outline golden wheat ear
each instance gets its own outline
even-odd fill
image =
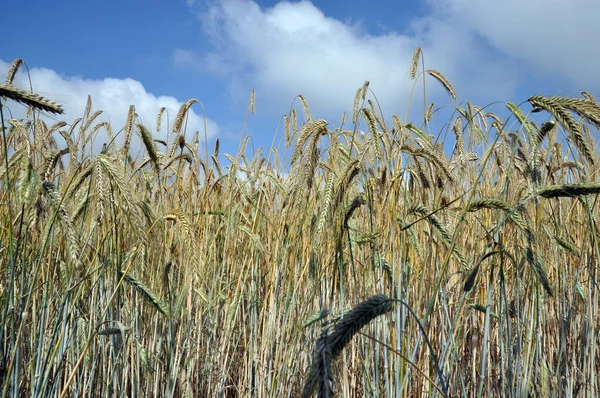
[[[62,114],[65,112],[60,105],[41,96],[14,87],[5,83],[0,83],[0,97],[5,97],[36,109],[56,114]]]
[[[17,59],[14,59],[7,73],[7,76],[5,82],[8,85],[12,85],[14,79],[16,74],[21,66],[23,65],[23,60],[19,58],[15,58]]]

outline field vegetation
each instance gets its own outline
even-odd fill
[[[412,102],[405,115],[384,115],[367,81],[356,93],[353,111],[334,123],[313,118],[307,99],[298,94],[270,148],[248,150],[248,136],[242,134],[238,153],[220,155],[219,140],[209,148],[201,131],[188,131],[185,119],[190,107],[202,105],[194,98],[185,103],[172,121],[162,108],[154,125],[141,124],[132,103],[125,127],[99,121],[91,97],[83,115],[74,120],[45,123],[42,115],[53,114],[56,121],[64,111],[53,101],[12,85],[15,73],[25,73],[21,59],[15,60],[0,90],[2,116],[0,182],[0,386],[3,397],[431,397],[598,396],[600,363],[598,295],[599,215],[598,158],[594,136],[600,127],[600,106],[589,92],[572,98],[533,95],[521,104],[501,102],[482,107],[457,99],[451,84],[439,71],[426,69],[418,48],[409,71],[416,90],[423,91],[423,103]],[[427,91],[433,84],[446,90],[455,108],[441,108],[427,102]],[[26,117],[13,120],[9,113],[25,104]],[[247,116],[254,112],[253,92]],[[407,118],[422,108],[416,121]]]

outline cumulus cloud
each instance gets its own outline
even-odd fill
[[[109,120],[116,134],[124,125],[130,105],[135,105],[136,112],[139,116],[138,121],[148,127],[155,137],[165,139],[167,132],[167,119],[163,118],[160,133],[156,133],[156,122],[159,109],[164,106],[167,110],[164,115],[168,115],[168,125],[171,127],[182,102],[171,96],[156,96],[147,92],[141,82],[129,78],[123,79],[108,78],[97,80],[63,76],[52,70],[44,68],[30,68],[30,73],[33,91],[61,104],[66,114],[55,116],[43,115],[51,124],[59,120],[65,120],[68,124],[79,117],[83,116],[87,101],[88,93],[92,98],[92,111],[101,110],[105,113],[98,117],[97,121]],[[189,139],[196,130],[201,131],[200,138],[204,137],[204,121],[194,110],[194,104],[189,113],[187,128]],[[23,89],[29,89],[29,79],[22,68],[17,74],[13,85]],[[12,117],[23,117],[26,109],[22,106],[12,102],[8,105],[12,112]],[[219,130],[217,123],[207,119],[207,134],[209,138],[218,134]],[[9,63],[0,60],[0,76],[4,76],[10,67]],[[100,147],[105,140],[101,136],[96,142]],[[122,141],[118,137],[115,144],[119,145]]]
[[[305,95],[311,107],[329,115],[351,110],[355,92],[367,80],[388,113],[402,113],[409,98],[413,83],[407,75],[413,52],[417,47],[422,47],[425,57],[425,67],[438,70],[451,82],[461,98],[488,98],[485,93],[494,92],[494,97],[514,94],[518,81],[513,60],[490,57],[486,46],[471,35],[467,29],[432,15],[414,20],[409,30],[410,34],[391,33],[372,35],[363,30],[360,24],[351,25],[327,16],[311,2],[280,2],[269,8],[261,8],[256,2],[249,0],[222,0],[205,3],[197,11],[204,33],[213,45],[213,51],[197,53],[192,49],[179,49],[173,54],[177,65],[195,65],[226,77],[231,88],[237,88],[241,97],[245,98],[250,89],[255,88],[263,98],[269,98],[279,112],[285,111],[296,94]],[[436,100],[447,105],[448,97],[438,84],[429,84],[428,89]],[[415,100],[421,93],[417,90]]]
[[[489,0],[470,1],[466,0],[428,0],[439,17],[481,36],[491,45],[505,54],[525,62],[538,73],[555,78],[562,78],[587,90],[600,90],[600,82],[597,77],[600,66],[600,52],[596,51],[596,41],[600,36],[600,25],[596,22],[600,11],[600,3],[596,0],[578,0],[574,1],[560,0],[507,0],[503,1]]]

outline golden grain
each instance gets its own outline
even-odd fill
[[[453,99],[456,99],[456,93],[449,81],[439,72],[436,70],[431,69],[426,71],[426,72],[440,82]]]
[[[15,76],[19,69],[23,64],[23,60],[19,58],[15,58],[17,59],[14,59],[7,73],[6,79],[5,81],[6,85],[12,85]]]
[[[39,95],[30,93],[26,91],[16,88],[11,85],[4,83],[0,83],[0,97],[5,97],[33,108],[55,114],[63,114],[64,111],[60,105]]]

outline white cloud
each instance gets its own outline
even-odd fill
[[[403,114],[413,83],[408,77],[408,70],[415,47],[423,47],[426,69],[436,69],[448,78],[461,98],[490,98],[489,93],[494,93],[493,100],[514,94],[518,81],[513,60],[493,58],[487,53],[487,49],[463,28],[432,16],[413,21],[411,35],[392,33],[376,36],[367,34],[359,25],[346,24],[327,16],[310,2],[281,2],[270,8],[262,8],[255,2],[248,0],[223,0],[210,2],[199,8],[198,15],[205,33],[215,48],[214,52],[197,54],[189,50],[180,49],[173,54],[178,65],[191,64],[226,75],[231,90],[238,90],[241,98],[245,99],[252,88],[256,88],[259,96],[270,99],[269,105],[278,105],[277,113],[284,112],[296,94],[305,94],[311,108],[330,115],[351,109],[355,92],[366,80],[385,108],[383,112]],[[440,105],[448,103],[448,97],[437,83],[429,83],[428,90]],[[418,88],[412,100],[417,100],[421,92]]]
[[[208,53],[200,55],[190,51],[181,49],[176,49],[173,53],[173,60],[176,66],[198,71],[202,71],[207,69],[216,74],[222,76],[226,76],[234,71],[223,61],[223,59],[218,54],[212,53]]]
[[[92,98],[92,111],[101,110],[105,113],[98,117],[97,121],[110,121],[115,134],[124,126],[130,105],[135,105],[136,112],[139,116],[138,121],[145,125],[153,134],[155,138],[165,139],[167,134],[167,120],[163,116],[161,132],[156,133],[156,122],[158,113],[161,107],[166,107],[165,115],[168,115],[168,126],[172,128],[173,122],[182,103],[172,96],[161,96],[157,97],[147,92],[141,82],[131,79],[121,79],[107,78],[100,80],[92,80],[79,77],[68,77],[62,76],[52,70],[43,68],[29,68],[33,91],[61,104],[66,114],[55,116],[42,115],[51,123],[61,120],[71,123],[78,117],[82,117],[86,106],[88,93]],[[200,131],[201,141],[204,137],[204,121],[193,109],[201,109],[199,104],[194,104],[189,113],[186,136],[191,139],[196,130]],[[18,72],[13,85],[23,89],[29,89],[29,81],[24,68]],[[8,105],[14,117],[22,117],[26,111],[24,107],[11,101]],[[207,119],[207,134],[209,138],[217,135],[219,131],[218,125],[213,121]],[[0,60],[0,76],[5,76],[10,64]],[[96,142],[95,149],[99,148],[106,139],[101,136]],[[116,145],[122,144],[122,138],[116,138]],[[175,138],[171,132],[171,141]]]
[[[600,66],[600,54],[595,47],[600,34],[600,25],[597,21],[600,10],[600,3],[596,0],[507,0],[503,1],[491,0],[470,1],[466,0],[428,0],[436,14],[481,36],[493,46],[507,55],[526,62],[529,68],[547,76],[563,78],[582,89],[600,90],[600,82],[597,77]]]

